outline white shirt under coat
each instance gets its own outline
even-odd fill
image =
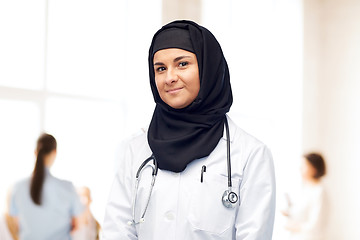
[[[177,173],[159,169],[149,205],[145,215],[145,222],[132,226],[127,224],[132,218],[132,200],[134,192],[135,175],[142,162],[152,154],[147,141],[147,132],[137,135],[130,140],[113,183],[107,205],[103,227],[103,240],[136,240],[164,239],[171,240],[211,240],[270,240],[272,236],[275,210],[275,177],[272,156],[268,148],[262,143],[238,127],[228,118],[231,143],[231,163],[233,191],[239,195],[239,204],[233,209],[226,208],[222,203],[222,194],[228,189],[227,180],[227,170],[226,139],[225,126],[223,136],[216,147],[209,156],[191,162],[183,172]],[[142,173],[137,195],[137,202],[135,212],[137,222],[145,207],[149,192],[152,170],[149,166]],[[203,182],[200,181],[202,165],[206,165],[206,170],[203,174]]]

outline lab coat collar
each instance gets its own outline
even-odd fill
[[[229,128],[230,138],[230,142],[234,142],[233,141],[236,131],[236,126],[235,124],[228,115],[226,115],[228,122]],[[222,139],[227,140],[226,133],[226,128],[224,124],[223,136]]]

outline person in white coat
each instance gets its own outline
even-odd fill
[[[156,106],[149,127],[129,140],[113,183],[106,209],[103,225],[103,239],[108,240],[192,239],[257,240],[270,240],[272,236],[275,208],[275,177],[272,156],[268,148],[264,144],[241,129],[226,115],[232,103],[232,94],[228,67],[219,44],[210,31],[192,21],[178,20],[165,25],[155,33],[149,51],[149,69],[150,83]]]
[[[324,234],[326,227],[326,220],[329,213],[327,205],[326,192],[322,181],[326,174],[326,166],[325,161],[322,155],[318,153],[313,152],[311,153],[305,154],[301,162],[301,168],[302,186],[301,190],[296,197],[289,198],[288,207],[289,208],[281,212],[288,218],[285,225],[286,230],[290,233],[289,239],[294,240],[322,240],[326,239]]]

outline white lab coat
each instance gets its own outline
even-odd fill
[[[272,156],[267,147],[262,143],[239,128],[229,118],[229,125],[231,144],[231,163],[233,191],[239,195],[239,204],[233,209],[225,208],[222,203],[222,194],[228,189],[227,178],[226,131],[212,153],[207,157],[196,160],[190,163],[182,173],[176,173],[159,169],[149,205],[145,215],[145,222],[130,227],[127,222],[133,219],[132,212],[132,200],[134,192],[135,175],[142,162],[151,155],[146,132],[134,137],[130,140],[126,149],[124,159],[121,159],[120,167],[113,183],[106,210],[103,226],[103,240],[125,240],[129,239],[150,240],[185,240],[212,240],[270,240],[272,236],[275,208],[275,180]],[[145,207],[149,192],[152,171],[149,166],[142,173],[141,179],[137,193],[137,202],[135,212],[137,222]],[[203,174],[203,182],[200,182],[201,170],[204,164],[207,170]]]
[[[287,228],[292,229],[289,239],[294,240],[321,240],[325,239],[324,233],[328,211],[326,208],[325,190],[323,184],[320,182],[316,184],[304,183],[304,184],[299,195],[294,200],[288,212],[288,221],[286,224]]]

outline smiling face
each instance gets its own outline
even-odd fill
[[[197,59],[195,54],[185,50],[174,48],[170,48],[157,51],[154,55],[153,61],[154,63],[155,81],[158,92],[162,100],[171,107],[177,109],[184,108],[192,103],[198,95],[200,88],[200,83],[198,65]]]

